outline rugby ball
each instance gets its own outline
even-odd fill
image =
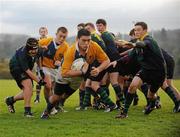
[[[81,69],[83,66],[85,62],[85,59],[81,58],[77,58],[79,59],[74,60],[71,67],[72,70],[81,70]]]

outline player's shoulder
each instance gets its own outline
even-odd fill
[[[40,39],[39,42],[40,46],[43,45],[48,45],[52,40],[53,42],[53,37],[52,37],[48,36],[50,37]]]
[[[94,47],[98,45],[97,43],[91,40],[90,42],[90,46],[93,46]]]
[[[90,43],[90,49],[96,50],[101,47],[95,42],[91,40]]]
[[[72,45],[68,47],[68,51],[67,49],[68,54],[73,54],[76,50],[76,44],[74,42]]]
[[[69,47],[69,45],[67,41],[64,41],[63,44],[64,46]]]

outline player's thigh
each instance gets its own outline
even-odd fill
[[[140,88],[143,83],[142,79],[140,78],[141,77],[135,76],[132,81],[129,87],[129,92],[133,93],[139,88]]]

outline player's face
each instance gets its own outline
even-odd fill
[[[45,38],[46,37],[48,33],[47,29],[40,29],[39,32],[41,38]]]
[[[88,48],[90,43],[91,37],[92,36],[82,36],[78,39],[78,43],[79,49],[85,52],[86,52],[86,51]]]
[[[68,33],[66,33],[68,32],[64,33],[61,31],[59,31],[56,35],[56,42],[60,45],[65,41]]]
[[[141,27],[143,26],[138,25],[136,26],[135,26],[134,30],[135,34],[135,38],[139,39],[140,38],[145,35],[146,31],[147,32],[146,28],[145,30]]]
[[[96,24],[97,30],[101,33],[102,33],[106,30],[106,26],[104,26],[101,22],[100,24]]]
[[[88,26],[84,26],[86,27],[84,28],[90,32],[92,32],[93,31],[90,25],[86,25]]]
[[[38,47],[37,49],[33,49],[28,51],[28,54],[32,57],[36,56],[38,52]]]

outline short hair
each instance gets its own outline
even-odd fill
[[[96,22],[96,24],[103,24],[105,27],[107,24],[105,20],[106,19],[98,19]]]
[[[130,36],[136,35],[135,34],[134,30],[135,32],[134,28],[130,30],[129,35]]]
[[[85,25],[84,23],[80,23],[76,26],[79,27],[83,27],[84,29]]]
[[[60,27],[57,29],[57,33],[61,31],[61,32],[65,33],[69,32],[68,31],[66,27]]]
[[[91,34],[88,30],[84,29],[82,29],[78,31],[77,38],[81,38],[83,36],[91,36]]]
[[[138,22],[133,26],[138,26],[138,25],[142,27],[144,31],[146,29],[147,31],[148,27],[147,24],[144,22]]]
[[[85,27],[89,25],[90,26],[95,29],[95,27],[93,23],[89,22],[85,24]]]
[[[42,29],[48,30],[47,29],[46,27],[41,27],[40,26],[39,31]]]
[[[28,38],[26,42],[26,46],[27,50],[31,50],[39,48],[38,47],[38,40],[36,38],[32,37],[31,37],[29,38]]]

